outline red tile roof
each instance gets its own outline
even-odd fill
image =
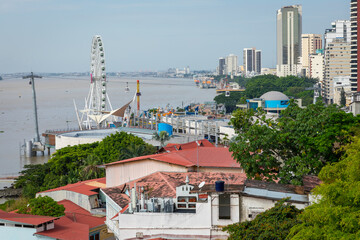
[[[62,200],[62,201],[57,202],[65,207],[65,216],[61,217],[60,219],[55,221],[55,228],[53,229],[37,233],[37,234],[50,237],[57,239],[68,240],[89,239],[89,235],[90,229],[103,225],[105,221],[106,217],[98,217],[92,216],[90,212],[72,202],[68,200]]]
[[[168,152],[175,151],[184,150],[197,148],[198,146],[195,140],[194,142],[190,142],[182,144],[174,144],[170,143],[166,145],[166,146],[159,150],[159,152],[164,151],[170,151]],[[198,140],[198,143],[201,145],[198,147],[216,147],[206,139],[202,139],[204,140]]]
[[[99,217],[93,216],[90,212],[74,203],[68,200],[64,200],[57,202],[65,207],[65,216],[75,222],[86,224],[91,228],[89,229],[103,225],[106,219],[106,217]]]
[[[106,178],[104,177],[105,178],[93,179],[85,181],[81,181],[73,184],[68,184],[68,185],[52,189],[41,192],[39,193],[51,192],[56,191],[60,191],[62,190],[74,192],[82,194],[89,196],[93,195],[98,194],[97,192],[92,190],[98,189],[102,187],[105,187],[106,183]]]
[[[35,215],[23,214],[13,213],[9,213],[2,210],[0,210],[0,219],[1,219],[14,222],[26,224],[37,226],[38,225],[58,219],[58,217],[41,216]]]
[[[79,223],[74,222],[65,216],[55,221],[55,225],[54,229],[36,233],[38,235],[46,236],[57,239],[66,240],[88,240],[89,238],[89,228],[90,227],[85,224]]]
[[[187,175],[189,178],[189,184],[194,185],[195,186],[204,181],[208,184],[214,184],[216,181],[221,180],[228,184],[244,184],[246,177],[246,173],[241,173],[203,172],[189,172],[185,173],[171,172],[157,172],[136,180],[126,183],[126,188],[131,189],[136,182],[136,187],[144,187],[145,190],[147,190],[148,197],[176,197],[176,187],[183,185]],[[102,191],[106,194],[113,200],[121,207],[123,208],[130,202],[130,198],[124,193],[124,185],[115,187],[102,189]]]
[[[166,153],[156,154],[138,157],[106,164],[105,166],[109,166],[143,160],[149,159],[187,167],[192,167],[197,166],[198,163],[200,167],[206,167],[229,168],[240,168],[240,164],[236,162],[233,158],[231,153],[228,148],[202,147],[198,148],[193,148],[185,150],[179,151],[174,151]]]

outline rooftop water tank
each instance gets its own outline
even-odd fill
[[[173,134],[173,127],[169,124],[163,123],[159,123],[158,126],[158,134],[160,134],[160,132],[165,131],[170,135],[168,136],[172,136]]]
[[[215,190],[218,192],[223,192],[224,190],[224,181],[216,181],[215,184]]]

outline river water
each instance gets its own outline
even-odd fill
[[[35,129],[33,108],[32,91],[31,86],[28,79],[15,78],[0,80],[0,177],[12,176],[16,176],[25,164],[29,164],[42,163],[47,161],[49,157],[45,156],[28,158],[23,156],[20,150],[20,145],[24,144],[24,140],[29,140],[35,137]],[[54,77],[45,77],[41,79],[35,79],[35,83],[37,98],[39,125],[39,130],[40,134],[44,132],[48,129],[58,129],[77,128],[77,123],[73,101],[74,99],[79,110],[84,108],[85,99],[88,95],[90,84],[89,77],[70,77],[64,78]],[[216,94],[215,89],[200,89],[196,87],[192,79],[168,78],[139,78],[141,95],[140,104],[141,111],[149,108],[170,106],[175,108],[187,105],[191,103],[201,103],[207,101],[212,101]],[[113,108],[119,108],[132,99],[136,90],[136,78],[130,78],[108,77],[107,91]],[[130,89],[128,93],[124,92],[127,81]]]

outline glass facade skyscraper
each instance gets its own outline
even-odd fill
[[[282,8],[277,11],[277,69],[278,75],[283,76],[292,75],[296,75],[298,71],[298,66],[299,58],[301,55],[301,45],[302,23],[302,5],[293,5],[291,6],[287,6]]]

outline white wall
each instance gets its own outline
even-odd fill
[[[182,172],[187,172],[186,168],[181,166],[153,160],[140,160],[136,161],[106,166],[106,187],[113,187],[118,186],[125,183],[148,175],[159,171]]]
[[[72,146],[82,144],[93,143],[98,141],[102,141],[103,138],[101,137],[92,138],[86,137],[82,138],[78,137],[73,137],[61,136],[59,135],[55,137],[55,149],[57,150],[68,146]]]
[[[253,197],[243,196],[242,198],[241,207],[242,205],[241,214],[241,221],[251,220],[252,219],[248,216],[251,210],[261,212],[265,211],[275,206],[275,205],[278,200],[265,199],[261,198],[257,198]],[[293,205],[299,209],[303,209],[307,206],[304,204],[296,203],[292,203],[292,205]]]
[[[136,233],[141,232],[145,235],[165,234],[184,235],[200,235],[210,236],[211,226],[211,209],[209,203],[197,203],[196,213],[148,213],[120,214],[118,218],[119,222],[119,235],[116,236],[120,239],[134,238],[136,237]]]
[[[2,240],[10,240],[14,239],[15,240],[19,239],[24,240],[45,239],[54,239],[48,237],[35,235],[33,234],[37,231],[36,230],[35,228],[28,228],[14,227],[0,226],[0,235]]]
[[[48,196],[55,200],[56,201],[67,200],[71,201],[81,207],[87,210],[87,211],[91,211],[92,206],[91,208],[89,197],[96,198],[98,197],[96,196],[89,196],[82,194],[70,191],[62,190],[58,190],[60,191],[56,191],[39,193],[35,196]]]
[[[238,194],[231,194],[230,197],[230,215],[231,219],[219,219],[219,195],[215,193],[211,195],[212,199],[212,225],[217,226],[224,226],[235,223],[240,221],[239,196]]]

